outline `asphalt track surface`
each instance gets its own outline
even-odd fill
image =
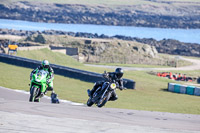
[[[78,104],[71,102],[64,102],[64,101],[59,104],[51,104],[49,99],[43,97],[40,103],[34,103],[28,102],[29,94],[24,93],[2,87],[0,87],[0,133],[55,133],[200,133],[200,115],[182,114],[170,113],[158,112],[142,111],[123,109],[106,108],[88,107],[83,104]]]

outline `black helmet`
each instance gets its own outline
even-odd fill
[[[115,72],[117,77],[117,78],[121,78],[123,75],[123,69],[121,68],[116,68]]]
[[[49,68],[49,61],[47,60],[43,60],[42,63],[42,67],[45,68]]]

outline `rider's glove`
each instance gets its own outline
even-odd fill
[[[47,82],[48,85],[50,83],[50,79],[47,79],[46,83]]]
[[[109,74],[108,76],[108,73],[104,73],[103,76],[104,78],[108,78]]]

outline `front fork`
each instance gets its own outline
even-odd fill
[[[105,82],[102,86],[102,89],[106,88],[105,89],[105,90],[101,97],[101,99],[104,97],[109,88],[110,87],[109,82]]]
[[[109,88],[109,85],[105,90],[101,97],[101,99],[104,97]]]

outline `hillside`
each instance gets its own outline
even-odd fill
[[[200,2],[197,0],[140,0],[136,0],[130,1],[126,0],[124,1],[118,0],[108,1],[110,0],[97,1],[99,0],[73,1],[69,0],[65,1],[53,0],[49,1],[45,0],[40,1],[38,0],[25,0],[21,1],[17,0],[10,0],[8,1],[4,0],[0,2],[0,18],[22,20],[40,22],[58,23],[87,24],[113,25],[130,26],[156,27],[167,28],[200,28]]]
[[[192,56],[200,56],[197,52],[199,44],[186,44],[179,42],[175,40],[165,40],[157,41],[153,39],[143,39],[118,36],[111,37],[103,35],[99,36],[95,34],[85,33],[77,33],[58,31],[52,31],[54,30],[40,32],[36,31],[20,31],[14,30],[0,29],[0,46],[3,51],[7,50],[3,48],[8,47],[9,40],[13,41],[17,43],[19,47],[29,46],[48,45],[55,47],[60,47],[59,49],[63,47],[74,48],[79,51],[75,52],[74,58],[78,59],[80,62],[91,63],[108,63],[131,64],[144,64],[148,65],[171,66],[175,66],[176,59],[174,57],[166,56],[161,56],[157,53],[165,53]],[[179,66],[184,66],[190,64],[190,63],[181,60]],[[187,50],[188,52],[183,52]],[[40,57],[45,57],[44,55]]]
[[[19,48],[29,46],[48,45],[59,48],[62,48],[60,52],[64,53],[62,49],[66,47],[71,48],[78,48],[78,55],[74,56],[79,62],[90,63],[107,63],[130,64],[141,64],[161,66],[175,66],[175,58],[170,56],[160,56],[154,46],[151,46],[133,41],[127,41],[116,39],[103,39],[93,38],[95,39],[90,38],[74,37],[66,35],[54,35],[34,34],[34,35],[26,37],[13,36],[9,35],[0,35],[0,39],[1,47],[7,47],[10,39],[13,41],[18,43]],[[59,53],[53,53],[52,51],[43,49],[44,50],[36,51],[37,50],[23,52],[19,50],[17,55],[33,59],[42,60],[44,57],[49,60],[54,64],[56,60],[60,65],[66,65],[71,64],[70,67],[82,66],[82,64],[78,63],[73,59],[70,58],[66,55]],[[184,66],[190,64],[190,63],[184,61],[180,61],[178,66]],[[62,60],[58,60],[59,57],[63,58]],[[40,55],[36,59],[35,55]],[[52,56],[48,56],[48,54],[52,54]],[[43,44],[39,42],[46,42]],[[40,37],[38,40],[38,35]]]
[[[153,65],[170,66],[174,66],[175,59],[169,56],[159,56],[157,51],[154,46],[150,46],[146,44],[140,43],[133,41],[127,41],[116,39],[108,39],[88,38],[74,37],[66,35],[46,35],[42,34],[43,39],[41,41],[46,43],[41,45],[49,45],[54,46],[61,47],[65,46],[66,47],[78,48],[78,53],[79,60],[80,62],[89,63],[109,63],[130,64],[142,64]],[[24,44],[27,40],[30,44],[30,42],[35,42],[35,41],[39,42],[40,41],[34,38],[38,38],[38,33],[33,35],[26,38]],[[185,63],[181,63],[181,65],[185,65]]]
[[[67,66],[71,67],[82,66],[84,65],[78,62],[74,59],[70,57],[67,55],[62,54],[62,53],[53,52],[50,50],[46,49],[42,49],[40,50],[24,51],[18,51],[17,56],[25,57],[27,58],[41,61],[45,59],[50,60],[48,61],[52,64],[55,64]]]
[[[84,42],[91,43],[91,39],[96,40],[101,40],[99,39],[106,40],[121,40],[132,42],[134,42],[138,44],[147,44],[151,46],[151,47],[155,47],[159,54],[160,53],[174,55],[191,56],[200,57],[200,55],[199,48],[200,50],[200,45],[196,43],[186,43],[175,40],[169,39],[165,39],[158,41],[152,38],[141,38],[125,36],[116,35],[114,36],[108,36],[103,34],[101,35],[89,33],[76,32],[78,33],[73,32],[57,31],[53,30],[37,31],[14,30],[15,29],[0,29],[0,39],[6,39],[7,36],[7,38],[15,41],[20,42],[26,39],[27,40],[31,40],[29,41],[36,42],[45,43],[44,37],[43,40],[38,39],[38,37],[40,38],[42,33],[42,35],[47,35],[46,39],[50,41],[49,44],[68,44],[65,42],[68,42],[74,40],[75,42],[79,41],[79,38],[85,38],[85,40],[82,39],[82,43],[86,43]],[[10,36],[13,35],[15,36]],[[53,37],[52,39],[50,38]]]

